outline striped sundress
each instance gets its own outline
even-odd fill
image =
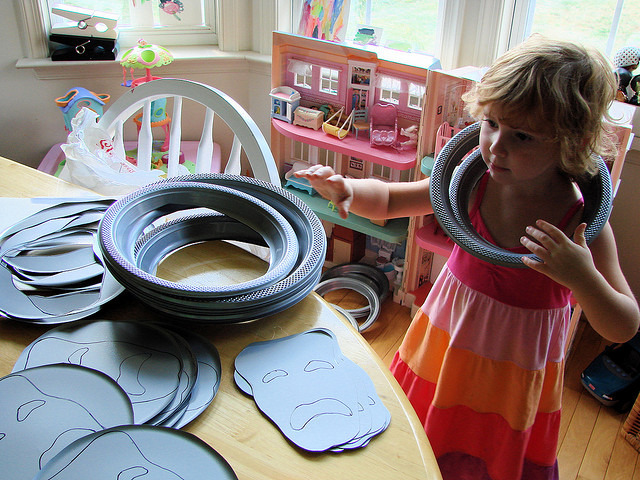
[[[392,372],[406,393],[424,427],[437,458],[444,480],[483,479],[490,480],[546,480],[558,478],[556,453],[560,420],[565,346],[570,318],[570,290],[531,269],[495,266],[474,257],[457,246],[435,282],[421,309],[417,312],[391,365]],[[478,233],[488,240],[493,241],[480,216],[479,208],[486,186],[487,175],[481,182],[470,216]],[[579,200],[558,226],[563,229],[583,203]]]

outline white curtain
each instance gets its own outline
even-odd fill
[[[376,87],[383,89],[392,91],[397,92],[407,92],[406,82],[402,82],[399,78],[383,74],[378,74],[376,80]]]
[[[288,71],[295,74],[308,76],[312,74],[312,64],[300,60],[290,59],[288,63],[288,68],[287,66]]]

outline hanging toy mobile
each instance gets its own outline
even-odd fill
[[[148,44],[144,39],[139,39],[137,45],[123,53],[120,63],[123,68],[123,86],[134,87],[146,82],[160,78],[151,75],[150,69],[170,64],[174,58],[170,51],[161,46],[153,44]],[[134,79],[133,70],[136,68],[146,70],[146,76],[138,79]],[[126,69],[129,68],[131,73],[131,80],[126,80]]]
[[[158,67],[170,64],[173,60],[173,55],[165,48],[161,46],[153,44],[149,44],[140,38],[138,45],[126,51],[122,56],[120,63],[123,69],[123,86],[135,88],[141,84],[161,78],[151,74],[151,68]],[[165,139],[160,149],[163,153],[169,150],[169,124],[171,120],[166,111],[167,98],[162,98],[153,101],[151,105],[151,127],[162,127],[165,134]],[[133,73],[135,68],[139,69],[144,68],[146,72],[145,76],[135,79]],[[141,112],[133,118],[139,130],[141,127]],[[131,80],[127,80],[127,69],[129,69],[131,74]]]

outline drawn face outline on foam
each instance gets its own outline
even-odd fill
[[[2,410],[0,414],[0,455],[15,458],[11,451],[20,452],[25,446],[24,431],[31,428],[28,423],[39,425],[52,417],[60,420],[61,415],[74,419],[73,423],[60,424],[59,428],[54,428],[51,422],[47,422],[48,428],[39,428],[40,433],[29,441],[29,451],[38,455],[18,455],[24,462],[19,471],[28,471],[32,474],[40,469],[48,452],[60,451],[61,445],[104,428],[84,407],[73,400],[51,396],[42,391],[29,378],[16,373],[0,380],[0,396],[4,397]],[[13,475],[19,475],[18,471],[12,471]],[[19,397],[14,393],[19,392]]]
[[[112,426],[133,422],[133,414],[130,402],[124,393],[112,379],[92,370],[70,365],[51,365],[13,373],[0,380],[0,457],[8,461],[3,463],[5,471],[12,478],[30,478],[67,445],[77,439]]]
[[[183,366],[177,345],[155,329],[121,322],[112,325],[105,321],[95,321],[76,327],[60,327],[40,337],[24,350],[16,364],[17,368],[27,368],[54,363],[65,363],[93,368],[106,374],[118,383],[128,395],[134,408],[136,423],[143,423],[153,417],[166,406],[179,388],[180,378]],[[145,336],[143,342],[136,339],[141,336]]]
[[[348,405],[339,399],[339,395],[332,396],[330,391],[326,391],[326,396],[315,399],[308,399],[305,403],[301,403],[294,407],[290,415],[290,425],[293,430],[302,431],[308,423],[324,415],[336,415],[351,416],[355,414]],[[322,359],[309,360],[305,365],[296,365],[291,370],[275,369],[267,372],[262,379],[262,384],[268,384],[274,381],[278,383],[277,388],[283,388],[280,381],[295,381],[302,392],[309,391],[308,384],[316,381],[317,374],[335,371],[339,367],[331,361]],[[326,381],[327,375],[321,375]],[[332,382],[326,385],[333,385]]]
[[[359,432],[357,393],[345,369],[341,367],[336,351],[335,337],[319,329],[268,342],[258,342],[247,347],[236,359],[236,369],[251,385],[255,402],[278,426],[284,434],[297,444],[309,450],[322,449],[320,445],[336,445],[351,439]]]
[[[101,469],[107,468],[106,472],[102,471],[99,478],[118,480],[123,479],[138,479],[151,478],[159,480],[183,480],[182,476],[161,465],[150,460],[133,438],[125,431],[112,430],[107,432],[100,432],[80,450],[79,454],[75,456],[54,475],[57,478],[80,478],[93,470],[96,463],[96,457],[102,457],[107,452],[116,452],[117,456],[112,454],[110,462],[101,462]]]

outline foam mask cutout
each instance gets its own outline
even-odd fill
[[[54,479],[59,480],[76,480],[89,478],[96,480],[200,480],[206,478],[221,480],[238,480],[229,463],[207,444],[193,435],[174,429],[141,425],[126,425],[112,428],[88,435],[70,444],[48,463],[34,480]]]
[[[388,412],[378,399],[370,379],[363,370],[342,355],[335,337],[331,331],[324,329],[315,329],[285,338],[250,344],[237,357],[235,363],[236,371],[234,375],[239,388],[253,397],[257,405],[280,429],[285,436],[300,447],[311,451],[340,450],[364,446],[374,434],[384,430],[389,422]]]
[[[43,466],[50,459],[72,441],[103,429],[133,421],[133,413],[129,399],[113,380],[99,372],[73,365],[47,365],[10,374],[0,380],[0,447],[3,469],[2,475],[14,479],[31,479]]]
[[[143,423],[151,419],[167,406],[174,396],[179,387],[182,364],[180,348],[173,338],[160,329],[147,325],[126,322],[94,321],[96,322],[66,325],[52,329],[37,339],[23,351],[14,366],[13,372],[26,368],[55,363],[67,363],[93,368],[106,374],[117,382],[129,396],[134,409],[135,423]]]

